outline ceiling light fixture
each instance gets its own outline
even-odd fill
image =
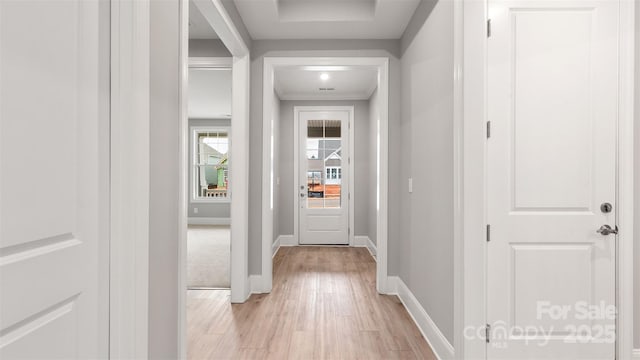
[[[329,78],[329,74],[325,73],[323,73],[320,75],[320,79],[324,81],[327,81]]]

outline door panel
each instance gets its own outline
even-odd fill
[[[568,358],[615,358],[615,317],[605,312],[585,317],[583,310],[595,305],[608,310],[615,306],[615,235],[605,236],[596,232],[603,224],[616,225],[616,143],[618,68],[617,1],[512,1],[489,1],[492,34],[488,41],[488,99],[491,136],[488,142],[488,222],[491,227],[488,248],[488,321],[492,326],[492,337],[487,349],[488,358]],[[610,214],[600,211],[600,203],[614,204]]]
[[[349,174],[348,167],[344,167],[349,156],[348,149],[350,111],[300,111],[298,120],[300,129],[298,150],[300,154],[299,174],[300,180],[299,209],[299,243],[304,244],[348,244],[348,178]]]
[[[57,1],[3,1],[0,5],[0,286],[0,358],[105,358],[108,354],[108,281],[104,281],[108,271],[107,234],[98,230],[108,224],[108,200],[108,137],[108,82],[102,82],[109,70],[108,38],[102,36],[109,19],[108,8],[96,1],[71,0]]]
[[[513,131],[513,195],[515,211],[540,210],[589,210],[593,197],[593,154],[592,143],[595,137],[591,112],[590,75],[593,22],[593,9],[553,9],[514,10],[511,15],[513,34],[513,50],[511,54],[513,61],[513,116],[511,120]],[[552,29],[554,36],[540,36],[540,24]]]

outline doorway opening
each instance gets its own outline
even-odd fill
[[[250,60],[248,47],[220,2],[184,0],[180,2],[181,44],[180,48],[181,70],[181,116],[180,127],[181,149],[180,160],[181,164],[180,201],[182,205],[178,220],[181,225],[179,244],[179,320],[180,352],[182,359],[198,348],[190,341],[202,338],[198,333],[204,331],[202,319],[197,313],[209,303],[221,300],[226,306],[246,301],[249,295],[247,268],[248,258],[247,236],[248,192],[248,135],[249,91],[248,85]]]
[[[376,259],[376,287],[379,293],[388,293],[387,281],[388,101],[388,58],[273,58],[267,57],[264,62],[263,117],[263,173],[268,175],[263,177],[262,272],[259,291],[265,293],[271,292],[273,275],[273,256],[282,246],[315,245],[343,245],[367,247]]]
[[[187,286],[189,290],[220,289],[230,289],[231,282],[230,275],[231,242],[230,231],[230,176],[229,167],[233,160],[230,155],[232,71],[230,54],[223,45],[195,6],[190,7],[190,58],[188,82],[188,102],[189,149],[186,161],[191,165],[189,171],[189,181],[185,190],[189,193],[187,240]]]

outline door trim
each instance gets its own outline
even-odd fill
[[[135,1],[111,1],[111,105],[111,148],[110,152],[111,180],[109,303],[110,313],[109,358],[148,358],[149,258],[149,194],[145,190],[149,185],[150,134],[149,95],[150,0]]]
[[[456,306],[456,313],[461,312],[461,319],[456,322],[455,334],[456,358],[486,358],[486,344],[484,339],[474,337],[464,338],[464,329],[477,329],[486,323],[486,243],[483,239],[486,221],[486,142],[485,131],[487,100],[487,38],[488,0],[476,1],[463,1],[460,6],[454,6],[454,19],[461,19],[455,25],[456,42],[461,42],[461,53],[457,52],[456,60],[464,76],[455,82],[462,98],[456,105],[456,112],[461,114],[461,125],[454,136],[463,140],[460,144],[462,170],[461,219],[455,226],[455,231],[461,234],[460,240],[461,251],[455,253],[454,268],[461,281],[459,292],[463,294],[462,303]],[[620,80],[618,138],[618,224],[620,228],[617,253],[617,282],[618,314],[616,352],[619,359],[631,358],[633,351],[633,218],[634,113],[635,5],[633,0],[620,0]]]
[[[617,270],[618,274],[617,285],[618,313],[616,354],[619,359],[627,358],[633,353],[634,341],[634,233],[638,230],[634,228],[634,130],[635,72],[639,69],[635,69],[636,41],[635,23],[636,3],[632,0],[620,0],[620,70],[619,75],[620,81],[619,102],[618,145],[618,197],[617,201],[619,205],[618,224],[621,230],[618,239]]]
[[[300,245],[299,230],[300,209],[299,202],[299,189],[300,185],[299,164],[300,156],[299,116],[301,111],[311,112],[316,111],[347,111],[349,114],[349,156],[351,160],[347,165],[349,177],[348,180],[349,194],[353,193],[354,185],[354,164],[355,160],[354,147],[354,129],[355,113],[354,106],[294,106],[294,183],[293,194],[294,218],[293,241]],[[348,245],[353,247],[355,240],[355,230],[354,207],[354,196],[349,196],[348,201],[348,225],[351,230],[348,236]]]
[[[365,66],[377,69],[378,73],[378,86],[380,118],[378,120],[379,136],[377,154],[377,181],[379,205],[377,212],[377,258],[376,285],[378,293],[385,294],[391,291],[388,286],[387,250],[388,232],[388,154],[389,134],[388,130],[389,114],[389,59],[384,57],[265,57],[263,71],[263,111],[262,115],[263,137],[262,149],[263,153],[262,178],[262,241],[261,258],[262,262],[261,277],[261,292],[268,293],[272,290],[273,267],[272,254],[274,217],[270,202],[275,183],[272,176],[267,176],[273,172],[272,151],[274,147],[272,133],[273,120],[271,115],[273,111],[272,97],[274,92],[274,72],[277,67],[288,66]]]

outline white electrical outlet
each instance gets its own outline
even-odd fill
[[[413,189],[413,180],[414,179],[410,178],[408,180],[408,192],[411,193],[412,193]]]
[[[194,214],[198,214],[199,209],[196,207],[194,207],[193,210]]]

